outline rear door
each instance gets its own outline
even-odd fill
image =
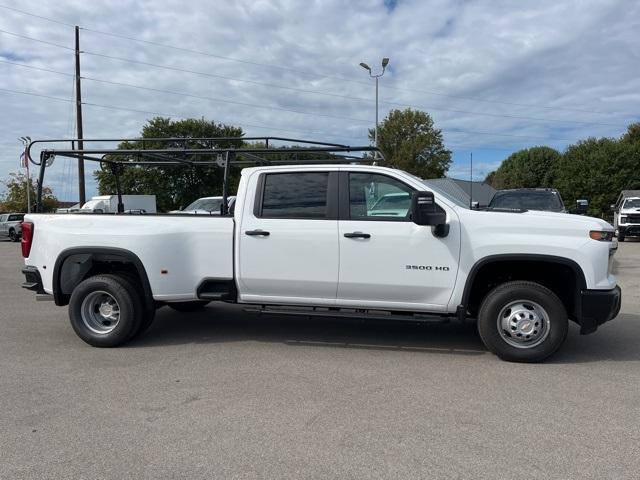
[[[315,304],[335,304],[339,263],[337,207],[337,187],[338,171],[272,172],[254,173],[249,180],[248,191],[256,191],[255,199],[245,201],[237,238],[239,247],[237,251],[239,269],[237,273],[241,301],[254,303]]]
[[[430,226],[419,226],[412,222],[409,215],[411,194],[414,188],[397,179],[381,173],[351,172],[341,172],[340,183],[340,218],[339,222],[340,264],[337,304],[346,306],[425,311],[446,311],[456,280],[460,243],[460,229],[455,212],[446,205],[439,205],[447,214],[449,233],[445,238],[435,237]]]

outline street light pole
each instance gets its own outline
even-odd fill
[[[375,120],[374,139],[374,143],[377,148],[378,146],[378,126],[379,96],[378,92],[379,90],[379,78],[383,76],[385,72],[387,66],[389,62],[389,58],[383,58],[381,63],[382,69],[381,73],[377,74],[373,74],[371,68],[365,63],[361,61],[360,66],[369,72],[369,76],[375,79]]]
[[[31,201],[30,190],[31,186],[29,170],[29,159],[27,153],[27,148],[31,141],[31,137],[19,137],[24,146],[24,150],[22,156],[21,155],[22,164],[26,169],[26,185],[27,207],[27,213],[31,213]]]

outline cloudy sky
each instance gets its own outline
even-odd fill
[[[470,151],[474,156],[474,177],[482,178],[513,150],[542,144],[560,148],[587,136],[620,136],[627,124],[640,118],[640,1],[591,1],[355,0],[351,1],[239,0],[228,2],[189,2],[169,0],[100,2],[51,0],[0,2],[0,178],[19,168],[20,136],[39,138],[73,138],[76,120],[73,107],[74,25],[81,25],[83,115],[85,138],[136,137],[144,121],[156,114],[177,118],[196,117],[242,126],[247,134],[320,139],[351,144],[367,144],[367,129],[374,123],[374,83],[358,64],[363,60],[376,69],[382,57],[391,57],[390,65],[380,83],[380,118],[393,108],[414,107],[431,113],[455,159],[450,175],[468,179]],[[71,160],[58,159],[49,179],[60,199],[76,199],[77,180]]]

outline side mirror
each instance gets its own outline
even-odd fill
[[[475,201],[471,202],[471,209],[479,209],[479,203],[478,201]]]
[[[615,204],[611,204],[610,207],[611,211],[615,212],[616,210],[616,206]]]
[[[439,207],[435,202],[433,192],[426,191],[412,192],[411,203],[411,217],[413,222],[418,225],[431,226],[434,236],[439,237],[446,237],[449,232],[449,226],[446,222],[446,212]]]
[[[588,200],[584,199],[580,199],[576,200],[576,208],[575,210],[576,214],[583,215],[587,213],[588,207]]]

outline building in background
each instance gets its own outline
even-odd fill
[[[432,185],[437,189],[441,190],[450,195],[458,199],[466,205],[471,205],[471,202],[478,202],[478,207],[486,207],[497,190],[485,182],[463,180],[446,177],[445,178],[433,179],[427,180],[427,183]]]

